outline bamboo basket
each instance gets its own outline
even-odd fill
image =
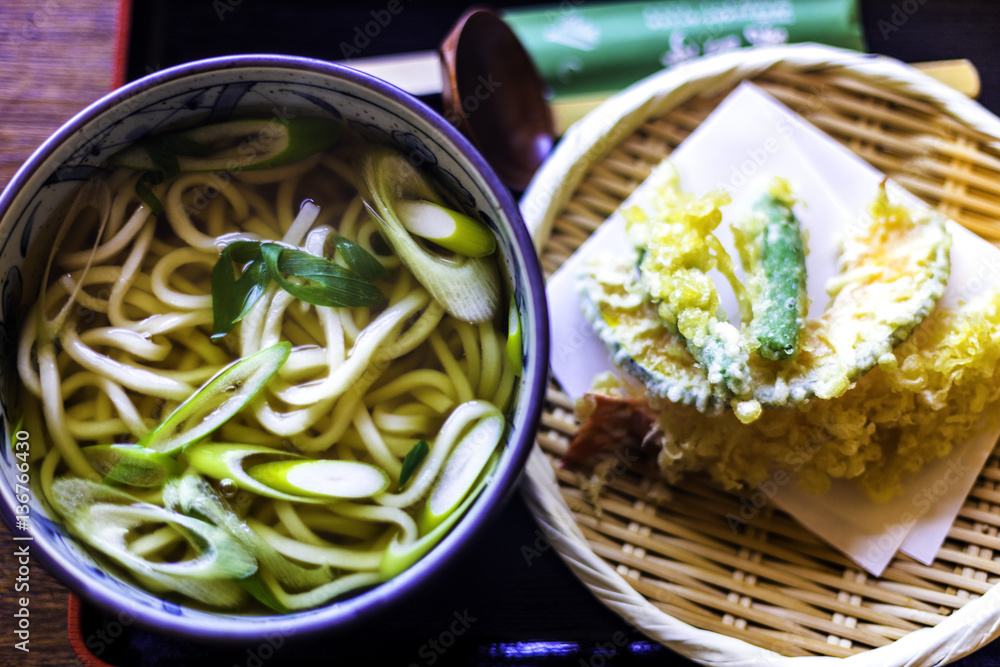
[[[670,486],[652,466],[605,477],[610,483],[596,500],[587,494],[587,474],[557,465],[576,427],[571,400],[550,380],[542,420],[522,491],[547,540],[594,595],[642,633],[703,664],[748,665],[917,665],[944,664],[972,652],[1000,634],[1000,543],[1000,451],[992,454],[930,567],[898,554],[880,577],[874,578],[779,511],[766,505],[741,532],[732,530],[725,517],[740,501],[696,476]],[[530,185],[522,201],[522,213],[535,238],[546,274],[550,276],[737,84],[748,78],[940,211],[995,243],[1000,236],[1000,119],[952,89],[897,61],[812,44],[724,53],[658,74],[614,97],[573,127]]]

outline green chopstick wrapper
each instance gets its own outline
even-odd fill
[[[565,0],[558,5],[504,11],[504,19],[524,45],[544,81],[551,87],[552,99],[614,93],[651,74],[700,55],[747,46],[805,42],[814,42],[861,51],[866,51],[857,0],[676,0],[591,5],[587,0]]]

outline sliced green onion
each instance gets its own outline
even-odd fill
[[[399,574],[410,567],[426,554],[449,533],[489,482],[491,478],[489,473],[481,476],[474,489],[465,498],[459,506],[431,531],[414,542],[406,544],[401,544],[395,538],[387,547],[380,562],[379,573],[386,580]],[[494,465],[487,465],[486,470],[492,470]],[[494,456],[494,462],[499,458]]]
[[[163,205],[150,186],[162,183],[164,179],[161,172],[148,172],[136,181],[135,190],[142,202],[150,208],[157,216],[163,212]]]
[[[389,476],[381,469],[363,462],[339,460],[288,460],[262,463],[246,469],[247,475],[273,489],[295,495],[326,499],[337,498],[369,498],[383,492],[389,485]]]
[[[218,606],[233,607],[245,596],[235,580],[252,575],[257,569],[257,561],[228,533],[203,521],[151,504],[140,502],[133,498],[130,504],[100,501],[108,496],[103,485],[78,478],[61,478],[52,484],[53,503],[62,510],[67,529],[85,543],[127,569],[139,579]],[[177,562],[151,561],[132,552],[128,547],[127,536],[143,524],[169,524],[187,540],[198,555],[194,558]]]
[[[422,439],[407,452],[404,458],[401,468],[398,485],[398,490],[402,491],[403,488],[412,476],[414,472],[430,451],[429,446],[426,440]]]
[[[186,475],[168,483],[163,490],[164,504],[184,513],[208,522],[225,530],[243,545],[259,562],[261,567],[275,576],[282,584],[297,590],[316,587],[332,580],[333,576],[328,567],[308,568],[291,561],[282,555],[239,517],[224,499],[220,497],[204,479],[197,475]],[[276,598],[267,586],[259,579],[259,570],[255,575],[241,582],[246,590],[263,603],[275,610],[286,612],[274,605]]]
[[[253,575],[239,580],[239,585],[259,602],[276,613],[285,615],[291,613],[292,610],[287,607],[267,584],[259,572],[255,572]]]
[[[361,307],[378,305],[385,302],[384,294],[367,277],[328,260],[294,248],[285,247],[274,243],[254,241],[235,241],[224,248],[212,271],[213,329],[212,339],[217,340],[229,333],[264,293],[273,278],[290,295],[314,305],[333,307]],[[358,246],[357,252],[351,252],[351,260],[360,262],[365,273],[374,275],[379,272],[362,258],[362,252],[384,273],[385,268]],[[288,280],[285,274],[308,281],[302,285]],[[234,271],[234,263],[245,267],[238,279]]]
[[[327,243],[333,245],[341,254],[346,264],[354,271],[367,280],[372,281],[389,276],[389,270],[378,261],[372,254],[356,243],[341,236],[332,236],[327,239]]]
[[[286,341],[274,345],[231,364],[215,375],[193,395],[176,408],[166,419],[142,438],[137,444],[166,454],[174,454],[186,445],[205,437],[221,426],[261,392],[289,356],[292,345]]]
[[[416,242],[404,225],[396,208],[401,201],[412,200],[441,201],[431,182],[400,154],[392,149],[380,148],[368,152],[363,158],[360,165],[364,203],[379,227],[382,234],[403,262],[426,289],[451,315],[468,322],[482,322],[492,319],[500,302],[501,282],[495,264],[485,258],[444,256],[433,253]]]
[[[511,295],[508,318],[508,330],[506,344],[506,351],[507,357],[515,376],[521,376],[523,372],[523,337],[520,325],[520,319],[515,298]]]
[[[385,302],[385,297],[376,286],[361,276],[331,261],[299,250],[266,243],[260,247],[269,275],[289,294],[314,305],[333,307],[361,307],[378,305]],[[317,284],[296,284],[286,279],[285,273]]]
[[[439,476],[432,489],[421,518],[421,533],[429,532],[439,525],[458,508],[469,492],[501,440],[505,430],[506,422],[500,410],[491,406],[491,409],[472,426],[453,448]]]
[[[99,503],[90,507],[78,527],[90,536],[89,543],[126,565],[134,559],[142,561],[141,566],[162,574],[181,577],[208,578],[240,578],[254,573],[257,568],[256,560],[227,533],[205,522],[146,503],[137,503],[129,506],[106,503]],[[191,540],[202,555],[192,560],[173,563],[150,562],[129,552],[123,539],[130,530],[144,523],[161,523],[166,523],[188,531],[197,539]]]
[[[341,130],[337,122],[323,118],[298,117],[284,122],[276,119],[251,119],[227,121],[149,137],[119,151],[108,159],[111,166],[150,171],[160,171],[172,168],[177,172],[200,172],[226,170],[253,170],[282,166],[326,149],[335,142]]]
[[[83,448],[82,451],[96,471],[107,479],[134,486],[145,487],[155,487],[163,485],[169,478],[181,475],[182,467],[171,457],[151,449],[129,444],[113,444],[111,445],[96,445]]]
[[[211,280],[213,313],[213,329],[212,340],[217,340],[231,331],[235,324],[242,319],[265,292],[270,281],[270,277],[263,262],[259,260],[260,256],[260,243],[249,241],[235,241],[224,248],[213,268]],[[246,266],[241,275],[237,278],[234,272],[234,263]]]
[[[224,249],[229,251],[231,256],[231,260],[237,264],[241,265],[260,260],[260,247],[263,242],[257,241],[241,240],[237,240],[228,244]]]
[[[74,514],[91,505],[101,502],[123,504],[131,504],[141,502],[132,495],[118,488],[90,480],[73,477],[64,477],[54,481],[52,485],[47,491],[46,495],[57,512],[64,517]]]
[[[296,495],[283,492],[261,482],[247,474],[243,464],[244,459],[254,456],[265,455],[285,459],[289,458],[305,459],[300,455],[263,446],[228,443],[209,443],[199,442],[185,447],[184,456],[188,463],[199,473],[218,480],[232,479],[240,489],[253,492],[266,497],[294,502],[299,502],[319,504],[328,502],[329,498],[323,497]]]
[[[476,258],[490,255],[496,250],[496,242],[492,233],[482,224],[465,214],[429,201],[412,200],[399,202],[396,207],[396,211],[401,221],[408,231],[415,235],[433,242],[442,247],[463,256]]]

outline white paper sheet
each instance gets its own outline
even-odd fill
[[[829,300],[824,285],[835,271],[839,230],[866,212],[884,175],[752,84],[744,82],[671,155],[685,191],[700,193],[722,187],[730,192],[733,202],[723,210],[724,218],[716,233],[735,259],[729,222],[746,213],[772,175],[788,177],[803,203],[795,210],[808,234],[807,278],[811,318],[821,314]],[[960,445],[952,455],[934,463],[906,481],[904,493],[888,504],[874,504],[852,483],[835,483],[829,493],[819,497],[803,493],[792,482],[767,491],[771,501],[874,575],[878,576],[900,548],[924,563],[931,562],[1000,433],[999,428]],[[551,323],[551,364],[554,376],[573,399],[585,394],[596,374],[613,368],[607,351],[579,310],[575,280],[585,260],[593,254],[627,248],[623,221],[617,211],[551,278],[547,286]],[[953,234],[952,272],[941,304],[951,306],[979,294],[1000,282],[1000,250],[949,220],[949,231]],[[721,304],[737,324],[735,298],[719,279]],[[904,199],[911,208],[926,205],[890,181],[890,192]]]

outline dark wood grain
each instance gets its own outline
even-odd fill
[[[1,0],[0,5],[0,187],[5,186],[19,167],[50,134],[75,114],[111,89],[118,6],[106,0]],[[6,526],[0,522],[0,647],[0,665],[37,666],[62,666],[78,664],[66,631],[68,591],[33,558],[30,566],[29,597],[30,623],[29,654],[16,649],[12,615],[17,608],[17,598],[24,594],[13,591],[18,567],[13,540]]]
[[[117,9],[116,3],[98,0],[4,0],[0,5],[0,144],[0,186],[5,185],[19,166],[55,129],[86,106],[111,89]]]

